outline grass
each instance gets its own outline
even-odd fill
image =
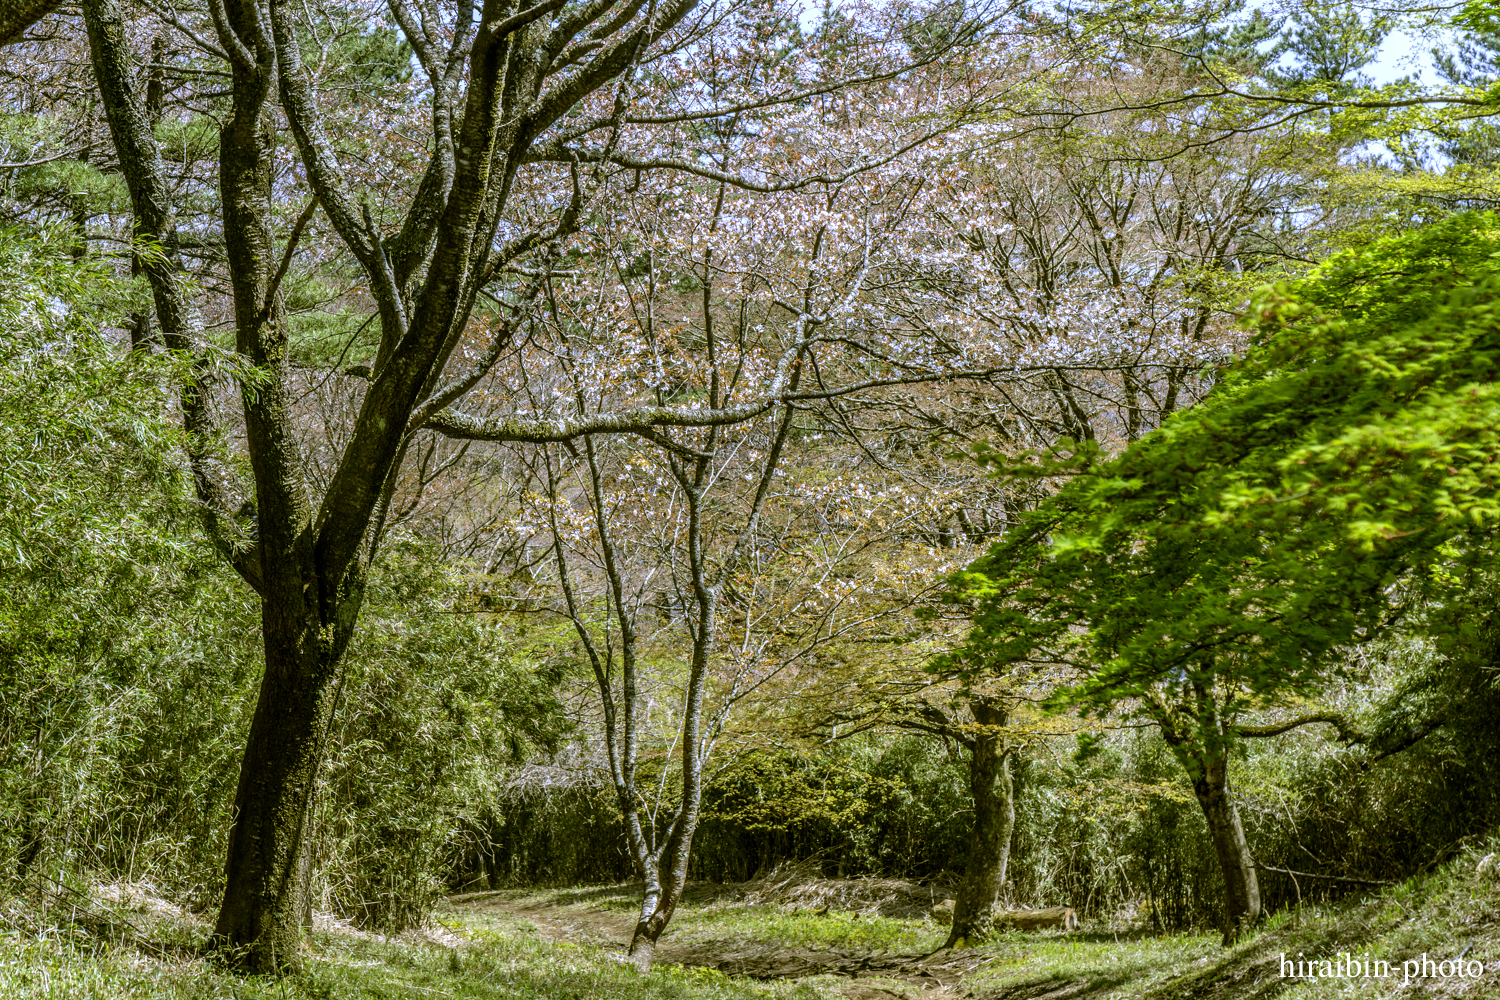
[[[1500,997],[1500,877],[1475,869],[1488,847],[1464,851],[1448,866],[1356,901],[1314,906],[1275,915],[1238,946],[1224,951],[1213,934],[1163,936],[1105,932],[1007,934],[981,947],[930,959],[938,965],[917,967],[914,958],[940,946],[945,930],[929,921],[743,903],[729,893],[699,892],[681,908],[663,943],[663,963],[642,977],[615,954],[636,902],[629,887],[498,893],[443,909],[435,933],[387,939],[343,929],[318,929],[308,939],[303,973],[278,980],[240,977],[197,957],[193,947],[207,931],[200,921],[179,913],[128,914],[132,934],[106,933],[65,921],[0,932],[0,997],[177,1000],[220,997],[254,1000],[339,1000],[434,997],[530,1000],[820,1000],[874,996],[917,997],[940,985],[948,995],[1004,999],[1043,994],[1048,983],[1069,983],[1068,997],[1164,1000],[1330,1000],[1334,998],[1435,996]],[[1384,959],[1392,968],[1389,979],[1284,978],[1280,955],[1335,959],[1342,952]],[[801,978],[758,980],[671,960],[709,964],[731,955],[782,958]],[[1480,979],[1449,977],[1416,984],[1403,975],[1403,963],[1426,953],[1436,961],[1458,956],[1485,966]],[[846,973],[807,975],[825,960]]]
[[[390,941],[346,931],[312,932],[304,954],[304,972],[279,979],[240,976],[224,970],[190,952],[153,943],[109,942],[74,929],[57,928],[38,937],[0,933],[0,997],[76,1000],[233,998],[237,1000],[382,1000],[443,997],[495,1000],[819,1000],[834,995],[808,982],[763,983],[731,977],[709,969],[660,966],[644,977],[598,948],[547,942],[526,921],[488,916],[468,928],[457,948],[408,936]]]
[[[1136,996],[1174,977],[1195,964],[1212,961],[1219,949],[1219,934],[1151,935],[1113,935],[1109,934],[1045,935],[1011,933],[978,949],[991,958],[970,980],[970,985],[981,993],[992,989],[1048,980],[1086,982],[1102,995]]]
[[[663,958],[737,965],[746,954],[755,957],[752,967],[761,976],[779,967],[804,973],[821,962],[850,971],[857,955],[875,960],[860,969],[860,981],[897,996],[915,995],[931,984],[915,971],[916,959],[941,947],[948,929],[923,918],[905,919],[831,910],[825,913],[762,905],[746,905],[731,898],[710,898],[679,908],[663,944]],[[1137,933],[1028,934],[1013,931],[982,946],[937,959],[935,982],[947,982],[962,975],[964,988],[982,997],[1022,984],[1061,980],[1089,983],[1091,992],[1133,995],[1171,979],[1193,963],[1210,961],[1220,953],[1217,934],[1150,936]],[[501,911],[543,912],[567,926],[587,925],[591,916],[606,917],[616,928],[624,928],[636,905],[634,892],[628,886],[494,894],[494,910],[482,903],[460,907],[458,919],[468,933]],[[824,976],[801,980],[822,989],[840,990],[852,981],[846,976]]]
[[[677,932],[680,941],[709,943],[722,940],[761,941],[768,947],[796,947],[808,949],[839,949],[856,951],[919,952],[932,950],[934,931],[923,922],[834,911],[821,915],[809,913],[787,913],[770,906],[724,906],[687,914]]]
[[[1500,998],[1500,882],[1493,873],[1478,873],[1478,860],[1497,846],[1494,842],[1461,851],[1451,862],[1431,874],[1419,875],[1360,900],[1309,906],[1276,914],[1254,935],[1204,968],[1190,970],[1151,995],[1157,1000],[1232,997],[1250,992],[1253,985],[1276,983],[1284,1000],[1324,1000],[1328,998],[1430,995]],[[1282,977],[1281,957],[1336,961],[1341,953],[1388,962],[1391,974],[1385,978],[1349,977]],[[1449,960],[1462,954],[1466,962],[1482,962],[1485,971],[1476,979],[1449,975],[1422,979],[1405,975],[1406,961],[1420,961],[1424,953],[1434,961]]]

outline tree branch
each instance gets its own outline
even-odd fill
[[[674,157],[639,157],[621,152],[604,154],[586,150],[572,150],[557,143],[535,146],[525,158],[525,162],[570,162],[574,160],[590,163],[606,162],[632,170],[668,169],[691,174],[730,185],[739,189],[761,193],[773,193],[791,191],[818,184],[837,185],[855,176],[887,165],[941,133],[934,130],[895,148],[888,155],[863,161],[841,172],[816,174],[779,182],[756,181],[744,176]]]
[[[566,0],[543,0],[543,2],[484,28],[493,38],[498,39],[515,31],[564,6]]]
[[[1235,736],[1247,738],[1264,738],[1277,736],[1305,725],[1322,723],[1334,726],[1338,733],[1338,738],[1341,742],[1362,744],[1369,742],[1369,736],[1354,728],[1344,716],[1331,712],[1319,712],[1281,723],[1264,726],[1237,725],[1231,728]]]

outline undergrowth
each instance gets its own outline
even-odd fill
[[[732,890],[697,887],[663,939],[663,962],[644,977],[619,960],[634,895],[630,887],[479,894],[442,909],[432,928],[388,938],[325,922],[308,936],[302,973],[277,980],[241,977],[200,957],[197,947],[208,931],[203,919],[116,887],[98,888],[89,907],[70,906],[60,897],[39,913],[14,900],[0,910],[0,997],[178,1000],[221,997],[248,1000],[354,1000],[429,997],[523,1000],[830,1000],[835,997],[950,995],[996,1000],[1041,996],[1056,986],[1070,998],[1174,1000],[1330,1000],[1337,997],[1500,996],[1500,842],[1484,842],[1459,851],[1447,866],[1348,902],[1308,905],[1276,914],[1234,948],[1220,949],[1215,935],[1160,935],[1139,929],[1087,927],[1076,933],[1006,934],[974,950],[938,954],[936,983],[921,980],[917,962],[940,946],[946,929],[925,918],[898,918],[844,911],[819,912],[737,901]],[[709,965],[728,952],[799,956],[806,971],[808,956],[837,956],[844,965],[798,978],[752,978],[725,974]],[[1333,960],[1345,954],[1388,962],[1387,978],[1284,976],[1282,957]],[[1425,955],[1438,962],[1461,956],[1478,977],[1407,975],[1405,963]],[[848,955],[872,959],[851,974]],[[527,916],[543,915],[550,926],[544,933]],[[670,964],[674,954],[690,965]]]

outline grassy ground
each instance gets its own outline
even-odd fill
[[[791,912],[782,907],[748,904],[701,890],[698,899],[679,909],[658,954],[662,961],[704,966],[766,982],[794,978],[832,996],[1015,996],[1042,997],[1066,986],[1065,996],[1137,996],[1220,954],[1217,935],[1153,935],[1107,932],[1008,934],[979,948],[933,954],[943,943],[947,930],[927,919],[889,917],[835,910]],[[552,939],[584,942],[586,947],[617,950],[628,934],[634,898],[627,886],[606,889],[484,893],[460,898],[442,922],[468,934],[496,919],[526,919]]]
[[[1160,936],[1085,928],[1076,934],[1010,934],[977,949],[935,953],[944,930],[922,917],[779,905],[747,897],[741,888],[697,887],[679,911],[663,943],[658,968],[643,977],[617,959],[635,905],[628,887],[472,894],[441,906],[430,931],[389,940],[329,926],[310,934],[302,975],[279,980],[249,979],[221,971],[195,954],[206,930],[200,919],[117,893],[107,903],[94,902],[83,918],[54,907],[41,923],[21,908],[1,909],[0,998],[275,998],[283,1000],[444,997],[519,1000],[760,1000],[767,997],[806,1000],[973,997],[979,1000],[1067,1000],[1142,997],[1151,1000],[1329,1000],[1347,997],[1500,996],[1500,880],[1472,849],[1443,869],[1357,901],[1279,914],[1233,950],[1220,949],[1215,934]],[[1386,978],[1282,976],[1281,959],[1337,960],[1343,953],[1389,963]],[[1434,964],[1462,956],[1464,975],[1422,975],[1421,955]]]
[[[663,966],[644,977],[606,955],[602,949],[544,940],[528,921],[493,916],[471,923],[463,939],[448,942],[409,935],[390,941],[346,931],[314,931],[306,949],[303,974],[276,980],[232,975],[161,938],[112,942],[76,928],[58,929],[38,937],[13,933],[0,935],[0,997],[72,1000],[115,998],[277,1000],[335,1000],[451,997],[485,1000],[589,1000],[647,998],[669,1000],[757,1000],[775,998],[818,1000],[830,994],[799,982],[763,983],[731,977],[709,969]]]

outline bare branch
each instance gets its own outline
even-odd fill
[[[588,163],[606,162],[632,170],[668,169],[691,174],[724,183],[743,190],[765,193],[792,191],[814,185],[837,185],[858,175],[887,165],[949,129],[925,132],[917,138],[895,148],[887,155],[862,161],[840,172],[815,174],[780,182],[757,181],[748,177],[674,157],[640,157],[621,152],[603,154],[586,150],[573,150],[554,143],[535,147],[525,158],[527,162],[570,162],[575,159]]]
[[[566,0],[543,0],[543,2],[533,7],[515,14],[496,23],[486,26],[484,30],[497,40],[564,6]]]

